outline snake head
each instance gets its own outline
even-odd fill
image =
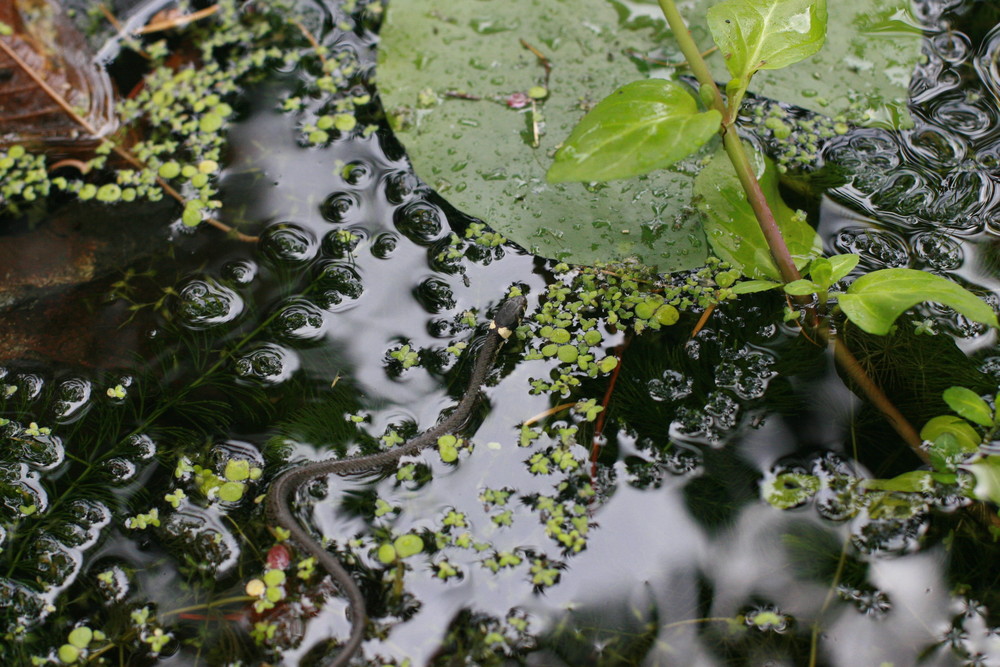
[[[500,306],[490,325],[490,329],[496,329],[501,336],[506,339],[512,334],[513,330],[520,322],[526,309],[527,303],[527,299],[523,296],[514,296],[504,301]]]

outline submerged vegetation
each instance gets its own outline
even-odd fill
[[[172,253],[130,268],[108,289],[143,331],[134,367],[81,369],[10,360],[0,371],[0,660],[7,664],[322,663],[336,657],[349,628],[340,595],[320,567],[263,516],[268,485],[283,471],[307,461],[388,451],[424,431],[457,396],[493,305],[510,295],[530,295],[532,310],[490,376],[492,411],[476,410],[471,429],[439,438],[435,449],[374,475],[313,480],[300,494],[298,519],[345,565],[364,592],[370,611],[364,655],[371,665],[499,663],[537,658],[549,664],[630,664],[700,655],[721,664],[783,658],[797,664],[913,664],[931,657],[983,665],[999,654],[1000,601],[989,567],[997,549],[1000,457],[992,447],[998,428],[994,306],[939,274],[874,263],[873,240],[825,257],[811,217],[781,202],[780,174],[818,168],[821,140],[851,136],[859,117],[814,117],[745,98],[757,68],[789,65],[819,48],[827,15],[823,0],[772,0],[774,16],[762,19],[754,2],[725,0],[707,18],[733,77],[721,95],[690,43],[681,46],[702,87],[656,78],[624,85],[608,99],[574,102],[581,125],[545,158],[553,180],[579,180],[601,193],[600,182],[679,162],[699,166],[689,183],[716,258],[667,274],[632,260],[584,266],[534,260],[496,231],[453,210],[415,177],[382,112],[372,83],[374,31],[384,12],[380,3],[220,6],[170,37],[125,41],[150,61],[141,89],[118,106],[121,120],[142,125],[141,137],[107,136],[81,175],[50,172],[47,155],[15,144],[0,156],[1,199],[11,217],[58,191],[121,206],[174,196]],[[532,150],[543,146],[552,64],[535,44],[527,50],[538,81],[511,105]],[[914,631],[901,611],[911,591],[887,573],[909,556],[946,553],[952,565],[927,566]],[[777,148],[767,158],[736,135],[740,113]],[[425,91],[411,122],[447,103],[479,102],[460,90],[447,102]],[[838,659],[834,644],[872,631],[871,645]],[[721,132],[726,149],[710,157],[689,155]],[[845,381],[826,372],[826,343],[837,350]],[[671,0],[660,1],[675,35],[686,35]],[[856,415],[843,384],[872,399]],[[940,328],[982,348],[971,359]],[[485,21],[471,26],[485,36],[513,29]],[[167,62],[194,46],[198,55],[178,66]],[[448,23],[447,6],[431,19]]]

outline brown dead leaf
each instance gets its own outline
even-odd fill
[[[106,72],[96,64],[84,38],[66,16],[56,0],[0,0],[0,21],[13,28],[13,34],[0,37],[0,129],[0,147],[18,144],[44,148],[57,154],[91,150],[103,137],[116,130],[117,120],[114,114],[114,88]]]

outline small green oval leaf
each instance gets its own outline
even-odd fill
[[[400,535],[394,542],[393,545],[399,558],[404,559],[419,553],[423,550],[424,545],[422,540],[419,536],[411,534]]]
[[[861,256],[854,254],[842,254],[832,256],[828,258],[831,265],[832,272],[830,278],[830,283],[828,287],[847,276],[857,265]]]
[[[242,498],[244,491],[244,483],[228,481],[218,487],[218,497],[222,500],[228,502],[237,502]]]
[[[813,294],[822,291],[821,287],[812,281],[807,279],[800,279],[784,285],[784,291],[788,294],[794,296],[804,296]]]
[[[392,564],[397,558],[397,553],[392,544],[384,543],[377,549],[377,557],[379,561],[386,565]]]
[[[986,427],[991,427],[994,423],[992,411],[987,404],[981,397],[971,390],[963,387],[953,386],[943,392],[943,398],[950,408],[958,414],[968,420]]]
[[[936,275],[913,269],[894,268],[876,271],[858,278],[839,299],[839,305],[850,320],[865,332],[883,336],[888,333],[894,321],[905,311],[917,304],[926,301],[936,302],[950,307],[973,320],[996,328],[1000,326],[992,308],[978,297],[956,283]]]
[[[727,0],[710,8],[707,13],[708,25],[715,41],[725,57],[728,70],[736,78],[746,82],[759,69],[780,69],[811,56],[820,50],[825,40],[827,24],[826,0]]]
[[[722,116],[715,110],[699,112],[695,99],[679,84],[662,79],[652,79],[626,84],[601,101],[581,120],[557,152],[546,176],[548,182],[593,181],[607,181],[638,176],[667,167],[692,154],[718,132]]]
[[[69,633],[68,638],[69,644],[81,649],[86,649],[93,638],[93,631],[88,627],[82,626],[76,628]]]
[[[247,480],[250,476],[250,465],[248,460],[234,460],[227,461],[223,475],[227,481],[238,482]]]

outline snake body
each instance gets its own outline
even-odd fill
[[[367,618],[364,598],[358,586],[339,561],[302,527],[294,517],[289,504],[289,497],[305,483],[321,475],[362,473],[395,465],[402,457],[413,454],[436,443],[440,436],[457,431],[465,424],[478,398],[480,388],[493,365],[497,353],[519,322],[526,306],[526,298],[516,295],[503,302],[492,322],[475,363],[466,389],[454,411],[446,419],[400,446],[391,450],[347,459],[318,461],[285,471],[272,482],[266,501],[266,512],[268,524],[286,529],[297,544],[315,558],[347,596],[351,617],[351,633],[340,652],[328,667],[343,667],[361,647]]]

